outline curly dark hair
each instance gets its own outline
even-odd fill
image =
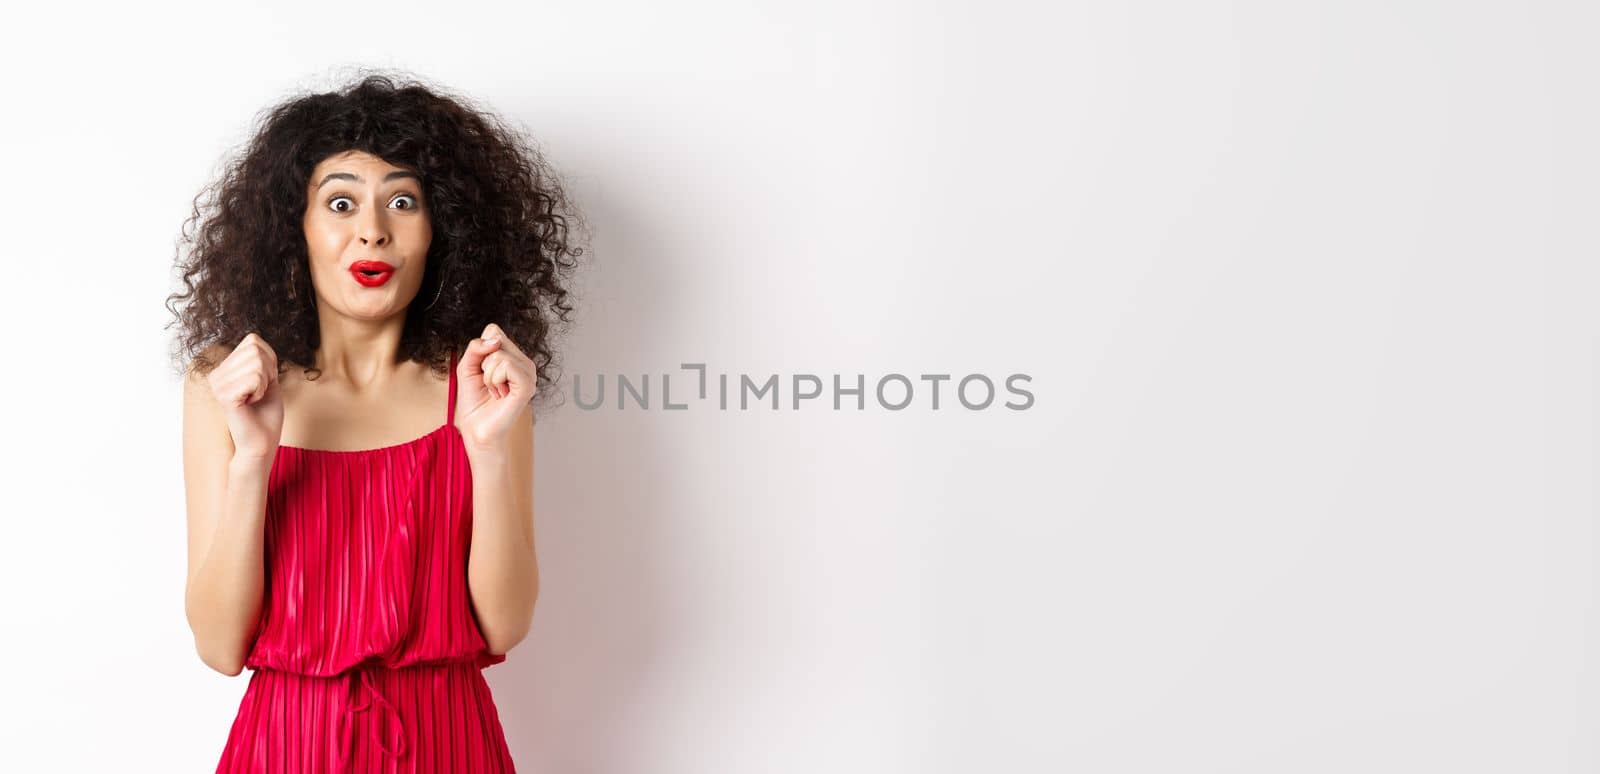
[[[583,232],[583,221],[535,141],[468,99],[416,78],[367,72],[335,92],[301,94],[258,114],[258,125],[245,146],[224,165],[224,172],[195,198],[193,213],[183,225],[178,264],[185,290],[166,299],[181,331],[173,354],[181,372],[192,366],[204,374],[216,366],[205,350],[219,344],[231,351],[246,334],[256,332],[274,348],[282,371],[292,362],[312,372],[320,334],[303,223],[310,173],[322,159],[347,151],[363,151],[420,174],[433,233],[417,298],[431,300],[425,311],[415,302],[405,318],[398,360],[417,360],[443,375],[450,353],[494,322],[537,364],[538,398],[549,397],[545,387],[558,381],[553,338],[571,325],[572,307],[567,283],[583,250],[572,237]]]

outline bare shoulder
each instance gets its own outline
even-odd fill
[[[203,350],[202,355],[210,364],[208,369],[204,371],[200,368],[199,357],[191,361],[186,371],[186,381],[203,384],[209,372],[209,368],[213,368],[220,363],[231,353],[231,349],[220,343],[214,343],[209,345]]]
[[[221,408],[214,399],[207,378],[209,371],[202,372],[197,359],[189,365],[184,378],[183,397],[183,419],[185,447],[200,446],[204,453],[215,453],[225,450],[231,453],[231,437],[227,432]],[[230,354],[231,350],[222,344],[211,344],[203,352],[213,368]]]

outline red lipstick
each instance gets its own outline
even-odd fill
[[[393,266],[382,261],[360,260],[353,263],[348,269],[357,282],[367,287],[377,287],[386,283],[393,275],[394,270]]]

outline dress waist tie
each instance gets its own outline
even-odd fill
[[[375,724],[371,726],[373,737],[379,749],[395,758],[403,757],[407,752],[406,730],[399,711],[376,687],[372,668],[355,668],[351,677],[349,714],[341,731],[340,748],[341,762],[348,761],[351,753],[351,727],[355,721],[354,714],[372,708],[374,698],[389,715],[398,731],[395,750],[387,745],[379,725]],[[359,703],[354,703],[359,694]]]

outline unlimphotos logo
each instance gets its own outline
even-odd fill
[[[730,374],[716,374],[715,408],[727,411],[733,398],[740,410],[787,407],[792,410],[827,407],[825,381],[817,374],[797,373],[784,380],[777,374],[768,374],[760,381],[748,374],[737,374],[733,391],[729,388]],[[940,385],[955,378],[950,374],[918,374],[916,381],[900,373],[888,373],[876,379],[874,390],[867,390],[867,375],[857,373],[849,383],[838,374],[831,374],[831,409],[838,410],[853,403],[853,410],[865,410],[869,393],[884,410],[899,411],[918,403],[931,410],[941,410],[952,403],[948,399],[941,401]],[[1018,384],[1031,382],[1031,375],[1016,372],[1003,378],[1004,390],[1023,401],[996,403],[998,392],[995,381],[981,373],[964,375],[952,385],[956,403],[971,411],[1002,407],[1019,411],[1033,407],[1034,394]],[[687,402],[673,403],[670,374],[660,374],[660,409],[686,410],[695,405],[710,405],[708,372],[704,363],[681,363],[680,367],[697,375],[696,396]],[[626,374],[615,375],[614,408],[633,408],[651,410],[651,374],[642,374],[636,383]],[[591,394],[585,392],[584,378],[576,374],[573,378],[574,397],[579,408],[588,411],[607,406],[607,379],[603,373],[594,377]],[[780,383],[789,385],[788,400],[780,400]],[[925,382],[925,389],[919,390],[915,382]]]

